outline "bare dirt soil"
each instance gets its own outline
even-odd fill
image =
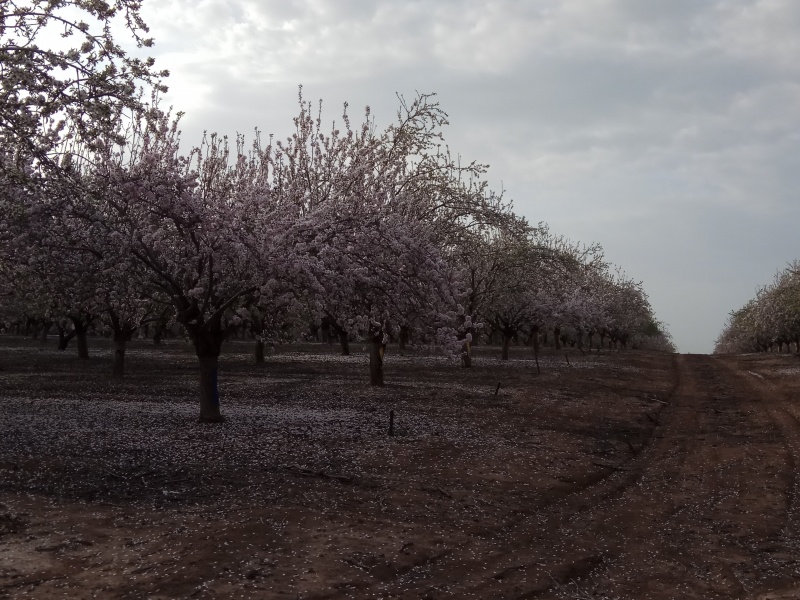
[[[0,598],[272,598],[299,599],[348,598],[777,599],[800,598],[800,401],[800,359],[789,355],[699,356],[607,351],[585,355],[572,349],[543,356],[539,375],[527,348],[514,349],[511,361],[499,361],[499,349],[481,348],[470,371],[442,357],[388,353],[385,389],[369,388],[366,353],[341,358],[331,346],[310,345],[283,348],[255,366],[244,343],[229,343],[221,361],[220,383],[225,424],[197,425],[196,361],[185,344],[133,344],[125,382],[110,379],[111,349],[99,339],[88,362],[20,338],[0,337]],[[395,414],[395,436],[388,436],[389,411]]]

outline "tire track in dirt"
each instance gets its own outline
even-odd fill
[[[681,382],[676,355],[672,360],[673,386],[658,410],[649,411],[655,425],[634,456],[606,470],[598,471],[581,478],[570,490],[560,488],[545,496],[532,497],[528,510],[513,510],[514,516],[500,525],[494,537],[503,540],[516,537],[515,543],[509,544],[502,541],[468,540],[442,553],[423,553],[411,564],[395,573],[394,581],[377,580],[368,585],[361,579],[358,584],[358,594],[404,598],[475,597],[501,597],[505,582],[520,578],[528,579],[532,568],[539,564],[541,557],[526,556],[526,551],[532,548],[548,548],[551,544],[546,538],[534,539],[539,531],[548,532],[561,528],[566,518],[590,509],[602,501],[610,501],[621,496],[625,490],[636,484],[657,453],[655,449],[667,436],[665,429],[670,419],[672,399]],[[597,567],[598,558],[594,553],[541,572],[538,583],[527,588],[546,592],[554,583],[565,582]],[[322,600],[347,597],[346,591],[338,590],[313,597]],[[441,583],[449,578],[451,582]]]
[[[634,458],[606,479],[541,508],[514,525],[514,542],[494,554],[469,556],[468,550],[446,556],[393,586],[381,587],[392,597],[415,598],[569,598],[592,597],[623,598],[725,598],[749,596],[775,583],[789,561],[779,544],[788,519],[786,470],[793,471],[792,460],[780,437],[776,439],[774,423],[764,401],[754,396],[733,373],[708,356],[679,356],[675,360],[679,383],[661,414],[652,442]]]
[[[585,479],[586,483],[560,495],[532,499],[531,509],[502,524],[502,538],[516,537],[516,542],[488,553],[469,543],[458,550],[432,559],[425,557],[392,586],[388,586],[390,597],[420,598],[457,597],[518,597],[545,592],[556,586],[582,576],[596,568],[603,558],[595,549],[579,552],[577,557],[553,562],[551,534],[571,525],[579,515],[620,499],[628,489],[637,484],[653,462],[659,460],[672,436],[670,432],[682,428],[682,423],[674,418],[674,397],[682,384],[677,355],[673,360],[674,372],[674,388],[655,416],[657,423],[645,445],[633,457],[604,473]],[[374,586],[371,591],[387,593],[387,586],[385,581]],[[523,590],[513,583],[518,580],[528,581]],[[442,580],[447,578],[452,580],[442,586]],[[509,596],[505,593],[510,589],[516,590]]]
[[[797,408],[790,400],[786,391],[759,373],[744,370],[736,367],[735,359],[727,357],[719,360],[730,372],[741,379],[760,399],[778,427],[789,448],[787,474],[787,498],[789,517],[791,521],[797,521],[799,507],[798,506],[798,478],[797,467],[800,462],[800,418],[797,413]]]
[[[535,545],[549,550],[547,557],[532,561],[530,572],[536,580],[521,583],[520,587],[504,597],[533,598],[570,590],[581,591],[575,583],[622,556],[629,539],[640,536],[654,516],[674,513],[677,507],[664,502],[665,496],[641,498],[649,486],[670,474],[681,474],[690,455],[689,432],[698,429],[697,411],[692,401],[697,392],[697,384],[693,372],[687,375],[684,357],[674,356],[676,386],[658,417],[658,426],[654,429],[651,441],[638,455],[620,467],[618,471],[599,483],[572,495],[559,505],[553,507],[547,519],[541,523],[541,533],[530,540]]]
[[[511,511],[514,516],[495,526],[498,540],[506,540],[517,535],[519,542],[512,544],[488,540],[486,535],[451,546],[448,551],[421,553],[413,563],[394,570],[394,582],[381,577],[367,585],[362,579],[351,584],[363,596],[410,598],[468,597],[495,597],[497,584],[522,576],[527,577],[532,566],[538,564],[533,558],[523,563],[519,541],[525,542],[525,548],[548,548],[549,542],[534,544],[530,537],[532,531],[548,531],[561,526],[566,516],[588,510],[601,500],[609,501],[619,497],[631,486],[635,485],[653,459],[654,448],[665,435],[665,424],[669,419],[671,401],[680,383],[677,354],[672,360],[673,383],[670,391],[657,409],[648,410],[648,418],[655,422],[648,438],[637,440],[638,449],[632,457],[605,470],[596,471],[574,481],[571,490],[560,487],[543,496],[531,497],[528,509]],[[566,581],[594,569],[599,561],[595,554],[567,562],[543,573],[535,589],[545,591],[555,583]],[[346,591],[338,590],[313,596],[319,600],[349,597]],[[442,586],[442,580],[448,578],[452,580]],[[546,518],[545,528],[539,521]],[[376,576],[376,570],[371,570],[369,575]]]
[[[763,375],[744,368],[742,362],[734,357],[726,356],[717,360],[723,365],[758,397],[769,414],[778,429],[786,445],[784,480],[786,509],[786,524],[781,536],[781,541],[786,551],[796,554],[800,551],[800,545],[797,541],[800,537],[800,475],[797,470],[800,465],[800,417],[796,403],[792,401],[792,391]],[[795,577],[793,581],[780,585],[764,586],[770,590],[751,595],[758,600],[776,600],[800,597],[800,578]],[[800,571],[795,570],[796,575],[800,575]]]
[[[784,437],[776,437],[771,404],[742,384],[740,377],[709,356],[680,357],[681,383],[673,398],[671,415],[662,439],[637,486],[626,490],[618,502],[589,511],[588,518],[576,519],[583,527],[564,528],[563,534],[583,538],[585,547],[592,548],[591,536],[604,541],[603,562],[588,582],[571,581],[553,587],[540,597],[578,597],[579,592],[590,591],[609,598],[711,598],[756,597],[758,591],[775,585],[792,561],[780,541],[790,520],[788,498],[795,463]]]

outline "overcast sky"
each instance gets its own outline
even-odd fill
[[[345,100],[355,120],[369,104],[380,126],[394,119],[398,93],[434,92],[450,118],[445,135],[453,152],[491,165],[487,178],[493,190],[503,188],[518,212],[532,222],[546,221],[553,231],[576,240],[601,243],[609,260],[643,283],[658,317],[667,323],[681,352],[710,352],[729,312],[740,307],[788,261],[799,257],[800,188],[800,3],[795,0],[462,0],[174,0],[168,3],[145,0],[143,13],[157,44],[150,51],[160,68],[170,69],[168,102],[184,112],[183,139],[194,144],[205,130],[231,134],[260,130],[283,137],[291,132],[291,118],[297,111],[297,86],[303,83],[306,100],[323,99],[326,120],[338,119]]]

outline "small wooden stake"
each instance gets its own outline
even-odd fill
[[[494,395],[497,396],[500,388],[501,386],[501,382],[498,382]]]

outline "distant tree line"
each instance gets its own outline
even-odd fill
[[[731,313],[728,321],[716,342],[715,353],[733,353],[779,351],[789,351],[794,347],[795,352],[800,352],[800,264],[796,260],[777,274],[772,283],[759,289],[754,297],[741,308]]]

